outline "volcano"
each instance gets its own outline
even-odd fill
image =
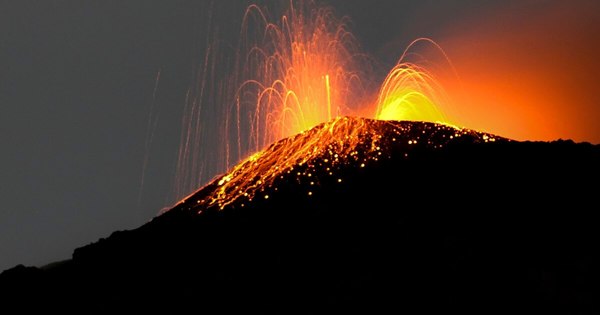
[[[416,308],[421,312],[457,310],[478,313],[519,307],[534,310],[597,310],[600,278],[596,210],[600,169],[600,146],[561,140],[550,142],[519,142],[490,134],[441,124],[406,121],[388,121],[342,117],[277,142],[250,157],[138,229],[114,232],[111,236],[75,250],[71,259],[40,268],[19,266],[0,274],[1,297],[24,308],[31,306],[82,310],[196,310],[201,313],[339,313],[349,311],[373,314],[406,311]]]

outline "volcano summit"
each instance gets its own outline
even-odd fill
[[[426,150],[434,150],[441,149],[450,143],[482,143],[509,140],[488,134],[475,132],[467,129],[460,129],[442,124],[388,121],[348,117],[342,117],[273,144],[266,149],[253,155],[235,167],[227,174],[218,178],[196,193],[182,201],[185,208],[202,210],[217,205],[222,211],[226,206],[241,207],[257,198],[268,199],[270,195],[277,194],[278,190],[294,181],[296,191],[304,191],[308,196],[312,196],[322,183],[328,186],[343,182],[343,177],[359,168],[385,160],[394,159],[409,160],[416,153]]]
[[[488,312],[492,310],[522,308],[553,311],[595,308],[599,295],[600,276],[595,207],[598,188],[596,184],[600,174],[600,146],[569,141],[541,142],[519,142],[485,133],[440,124],[404,121],[387,121],[342,117],[277,142],[252,156],[137,230],[116,232],[109,237],[75,250],[72,259],[38,269],[19,266],[0,274],[1,296],[12,302],[36,300],[61,308],[80,306],[118,310],[124,305],[136,310],[193,309],[209,313],[325,313],[349,311],[371,313],[407,311],[416,307],[422,311],[457,309],[463,312]]]

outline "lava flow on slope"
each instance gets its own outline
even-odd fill
[[[505,142],[510,140],[490,134],[438,123],[430,123],[406,121],[388,121],[351,117],[340,117],[293,136],[276,142],[262,151],[254,154],[234,167],[226,174],[218,177],[204,187],[181,201],[177,206],[185,209],[200,212],[215,207],[221,210],[227,207],[243,207],[257,199],[267,200],[278,193],[280,183],[294,184],[296,190],[309,197],[319,193],[319,188],[322,184],[331,185],[344,182],[344,174],[350,169],[366,168],[383,160],[389,160],[393,158],[409,159],[414,150],[440,150],[454,143],[483,143],[500,141]]]
[[[541,142],[518,142],[489,134],[440,124],[409,121],[387,121],[342,117],[275,143],[253,155],[150,222],[134,230],[114,232],[111,236],[75,250],[71,260],[41,268],[19,266],[0,274],[0,293],[12,302],[36,300],[64,309],[71,304],[104,305],[107,312],[125,306],[146,311],[162,307],[170,311],[196,308],[209,313],[344,313],[358,310],[362,313],[383,313],[417,308],[436,312],[453,309],[476,314],[497,309],[499,305],[509,308],[576,309],[595,305],[599,282],[596,215],[588,206],[596,202],[597,186],[592,185],[600,175],[600,146],[569,141]]]

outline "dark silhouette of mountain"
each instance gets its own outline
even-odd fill
[[[443,311],[478,313],[506,310],[521,310],[551,313],[597,311],[600,288],[597,206],[600,172],[600,146],[561,140],[552,142],[518,142],[487,134],[429,123],[411,122],[389,122],[343,117],[277,143],[255,155],[136,230],[115,232],[109,237],[75,250],[72,259],[43,268],[17,266],[0,274],[0,297],[10,304],[81,311],[160,310],[175,312],[190,309],[198,313],[301,314],[353,312],[371,314]]]

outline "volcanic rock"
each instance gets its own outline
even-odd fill
[[[5,301],[26,307],[43,305],[49,308],[87,310],[193,310],[203,313],[303,314],[357,312],[372,314],[407,312],[416,308],[420,312],[440,311],[483,312],[518,309],[554,312],[596,310],[600,296],[599,231],[596,217],[600,172],[600,146],[561,140],[550,142],[519,142],[489,134],[432,123],[383,121],[344,117],[280,141],[254,155],[137,230],[115,232],[111,236],[75,250],[72,259],[46,268],[16,267],[0,274],[0,295]]]

